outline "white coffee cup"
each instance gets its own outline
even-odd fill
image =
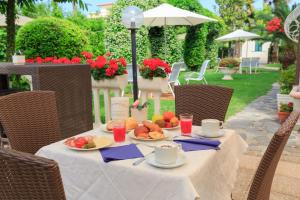
[[[170,143],[161,144],[161,145],[155,147],[155,159],[157,163],[168,165],[168,164],[172,164],[176,162],[178,157],[178,154],[180,150],[181,149],[179,144],[170,142]]]
[[[223,125],[223,121],[220,121],[216,119],[206,119],[202,120],[202,132],[204,136],[213,137],[215,137],[219,136],[219,131],[221,127],[222,129]]]

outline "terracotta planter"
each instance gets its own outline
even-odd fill
[[[222,80],[233,80],[232,76],[231,75],[236,73],[239,69],[240,68],[231,68],[223,67],[219,67],[219,70],[224,74],[224,78],[223,76]]]
[[[155,77],[152,79],[146,79],[140,76],[138,78],[138,86],[140,90],[148,91],[163,92],[167,91],[168,89],[168,78],[165,78]]]
[[[278,117],[279,121],[281,124],[289,117],[290,113],[288,112],[278,112]]]
[[[94,80],[93,76],[92,79],[92,86],[93,88],[97,88],[102,89],[100,88],[114,89],[118,89],[122,90],[127,86],[128,82],[128,75],[126,74],[122,75],[120,75],[115,77],[112,79],[108,79]]]
[[[277,106],[278,112],[280,108],[280,104],[288,104],[289,102],[293,102],[293,99],[290,95],[286,94],[277,94]]]

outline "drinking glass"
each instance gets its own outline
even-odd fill
[[[184,113],[186,114],[180,114],[180,118],[181,134],[184,136],[190,136],[192,131],[192,127],[193,115],[188,113]]]
[[[124,142],[125,140],[126,135],[126,131],[125,120],[117,120],[113,121],[113,129],[114,141],[117,142]]]

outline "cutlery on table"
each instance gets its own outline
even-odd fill
[[[154,149],[153,151],[145,155],[144,157],[137,160],[132,163],[133,166],[136,166],[140,164],[147,159],[146,158],[146,157],[153,153],[154,153]]]

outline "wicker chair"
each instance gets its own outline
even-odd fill
[[[204,119],[217,119],[221,121],[224,121],[227,110],[233,93],[233,89],[216,86],[206,85],[185,85],[181,86],[175,86],[175,108],[177,116],[184,113],[189,113],[193,114],[193,125],[201,125],[201,121]]]
[[[58,165],[55,161],[44,158],[39,157],[26,153],[24,153],[13,150],[0,149],[0,199],[3,200],[66,200]]]
[[[57,110],[55,98],[55,93],[50,91],[33,91],[29,92],[20,92],[15,94],[11,94],[0,98],[0,121],[9,140],[12,149],[33,154],[42,147],[49,144],[60,140],[60,132],[57,114]]]
[[[293,112],[290,116],[282,125],[274,135],[264,154],[256,172],[256,173],[252,182],[248,196],[248,200],[269,200],[271,188],[273,180],[274,175],[279,161],[284,148],[293,129],[300,115],[300,112]]]

